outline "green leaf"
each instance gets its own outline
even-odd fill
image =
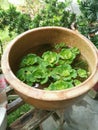
[[[80,81],[76,79],[74,81],[75,86],[79,85],[80,83],[81,85],[81,81]]]
[[[35,82],[40,82],[42,84],[46,83],[48,80],[49,75],[47,67],[46,69],[45,66],[43,68],[40,64],[38,67],[34,67],[36,68],[34,72],[33,71],[33,76],[35,80]]]
[[[74,55],[80,54],[80,52],[78,48],[76,47],[72,47],[71,49],[72,53],[76,54]]]
[[[23,58],[21,62],[20,67],[24,67],[33,65],[40,62],[41,59],[35,54],[29,54],[27,55]]]
[[[40,83],[43,84],[47,83],[48,81],[49,80],[47,74],[46,77],[45,77],[42,79],[41,79]]]
[[[25,69],[19,69],[16,74],[17,78],[18,78],[22,81],[25,81]]]
[[[88,76],[87,71],[83,69],[81,69],[81,68],[77,70],[77,72],[79,76],[79,77],[83,78],[87,78]]]
[[[66,82],[62,80],[59,80],[55,82],[50,84],[48,88],[45,90],[61,90],[73,87],[72,83],[70,82]]]
[[[54,68],[52,72],[51,71],[51,76],[54,75],[52,76],[57,75],[59,76],[62,77],[60,76],[65,77],[70,76],[70,74],[71,66],[67,64],[63,64],[65,65],[60,65]]]
[[[77,76],[77,71],[74,69],[72,69],[70,73],[71,77],[75,79]]]
[[[73,56],[73,54],[70,49],[62,49],[60,53],[60,57],[63,59],[71,59]]]
[[[42,56],[42,57],[47,64],[48,62],[48,65],[53,65],[57,63],[58,61],[58,56],[56,52],[48,51],[46,52],[44,52]]]
[[[63,43],[60,43],[55,45],[55,49],[59,50],[58,49],[66,48],[67,47],[65,43],[61,42]]]
[[[55,81],[61,79],[63,79],[65,81],[70,81],[73,79],[71,78],[76,78],[77,76],[77,71],[73,69],[72,69],[71,65],[65,64],[61,64],[63,65],[60,65],[56,67],[52,70],[50,75],[54,80]]]

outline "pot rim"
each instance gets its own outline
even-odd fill
[[[62,100],[71,99],[75,97],[79,96],[85,93],[91,89],[97,82],[98,72],[98,53],[96,47],[95,48],[94,44],[81,34],[74,31],[70,29],[62,27],[48,26],[46,27],[41,27],[29,30],[23,33],[18,36],[8,44],[3,54],[1,61],[1,67],[3,72],[6,79],[13,88],[17,91],[21,93],[25,96],[27,96],[35,99],[49,101],[55,101]],[[43,30],[52,29],[56,29],[65,30],[74,34],[83,39],[87,42],[91,44],[88,45],[91,47],[96,58],[96,66],[94,70],[90,76],[89,76],[87,80],[86,80],[82,83],[79,85],[72,88],[67,89],[63,90],[59,90],[51,91],[43,90],[31,87],[28,85],[19,80],[14,74],[11,70],[9,63],[9,53],[11,48],[18,39],[29,33],[36,31],[41,31],[43,28]],[[18,86],[13,86],[16,85]],[[90,84],[91,82],[91,86]]]

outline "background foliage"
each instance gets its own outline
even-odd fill
[[[23,12],[17,11],[16,7],[15,7],[12,5],[10,5],[8,9],[4,10],[5,9],[0,8],[0,44],[4,43],[3,44],[1,49],[1,51],[5,43],[6,43],[12,39],[17,35],[23,32],[33,28],[44,26],[60,26],[70,28],[70,25],[74,22],[76,22],[78,30],[84,35],[87,37],[98,47],[98,33],[97,35],[95,34],[98,30],[98,1],[96,0],[78,0],[79,7],[81,11],[82,12],[80,16],[77,15],[71,12],[68,8],[72,1],[73,0],[66,0],[62,2],[63,1],[53,0],[40,0],[42,1],[36,0],[36,2],[35,3],[30,0],[26,0],[27,6],[28,4],[26,11]],[[36,9],[35,7],[36,5]]]
[[[4,11],[1,7],[0,12],[0,29],[4,29],[7,25],[8,26],[9,34],[10,35],[11,35],[11,31],[13,31],[18,34],[23,32],[29,29],[30,27],[31,18],[29,14],[22,13],[16,10],[16,9],[17,8],[12,5],[10,5],[9,9],[5,10]]]
[[[66,27],[70,28],[71,23],[75,20],[75,14],[66,9],[70,4],[72,2],[68,0],[65,1],[67,2],[60,2],[56,0],[50,0],[52,1],[47,0],[43,0],[43,5],[44,5],[35,16],[31,27],[33,28],[43,26],[59,26]]]
[[[0,30],[1,30],[6,34],[7,32],[7,37],[6,37],[3,35],[2,34],[0,38],[1,44],[6,41],[5,40],[5,38],[8,39],[10,39],[5,42],[7,42],[16,36],[17,35],[21,33],[30,29],[42,26],[61,26],[70,28],[71,23],[75,20],[75,14],[66,9],[70,4],[71,2],[71,0],[66,0],[65,2],[61,2],[56,0],[50,0],[52,1],[46,0],[42,0],[41,2],[41,6],[37,6],[41,8],[34,10],[33,9],[35,4],[30,1],[29,0],[29,4],[28,4],[28,0],[26,0],[27,4],[30,5],[31,2],[33,6],[28,6],[28,8],[32,8],[28,11],[29,13],[30,14],[18,11],[17,11],[16,7],[15,7],[12,5],[10,5],[8,9],[4,10],[5,9],[0,8]],[[38,2],[38,0],[37,0],[37,4]],[[32,9],[33,11],[31,12]],[[3,34],[2,31],[1,33]],[[34,13],[35,11],[35,15]],[[4,31],[5,29],[5,33]]]
[[[77,24],[78,30],[84,35],[90,39],[95,45],[98,49],[98,33],[97,35],[98,27],[98,0],[81,0],[83,1],[78,0],[79,6],[80,9],[82,14],[78,17],[77,15],[77,22],[76,20]]]
[[[42,9],[41,7],[39,11],[35,14],[33,18],[30,17],[30,14],[20,13],[22,12],[17,11],[15,7],[11,5],[7,10],[0,9],[0,29],[4,29],[6,27],[4,26],[9,26],[9,32],[13,31],[18,34],[19,34],[31,28],[33,28],[43,26],[57,26],[70,27],[71,23],[73,22],[75,18],[75,14],[66,9],[70,3],[72,1],[60,2],[56,0],[50,0],[52,1],[47,0],[43,0],[42,5],[43,3]]]

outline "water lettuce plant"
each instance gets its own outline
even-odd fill
[[[88,67],[82,67],[81,63],[85,63],[84,62],[82,59],[80,60],[79,57],[81,54],[78,48],[74,47],[69,47],[64,43],[58,43],[60,44],[56,44],[53,50],[50,50],[43,52],[44,53],[40,56],[31,53],[26,55],[27,56],[23,57],[20,63],[19,68],[16,74],[17,77],[22,81],[27,84],[31,86],[34,86],[37,82],[37,84],[42,85],[48,84],[48,87],[43,88],[46,90],[60,90],[70,88],[80,84],[81,83],[88,78],[89,74],[89,73],[88,69],[84,69]],[[79,65],[79,66],[76,65],[80,64]],[[78,58],[79,60],[77,60]]]

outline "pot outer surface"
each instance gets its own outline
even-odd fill
[[[28,103],[29,103],[38,108],[48,110],[62,109],[70,106],[79,100],[96,84],[98,75],[98,69],[97,71],[98,61],[97,50],[93,44],[86,38],[80,34],[76,32],[66,28],[58,27],[43,27],[41,28],[33,29],[26,32],[20,35],[13,40],[8,46],[5,50],[2,59],[2,64],[1,62],[3,72],[5,76],[5,77],[9,83],[15,90],[19,95],[21,97]],[[32,52],[33,53],[37,53],[35,54],[40,55],[45,51],[51,49],[55,44],[63,42],[67,44],[65,45],[71,46],[78,47],[81,53],[86,60],[87,60],[91,74],[89,78],[84,82],[78,86],[69,89],[57,91],[48,91],[35,88],[29,86],[20,81],[15,75],[16,71],[18,70],[18,66],[22,58],[27,54]]]

